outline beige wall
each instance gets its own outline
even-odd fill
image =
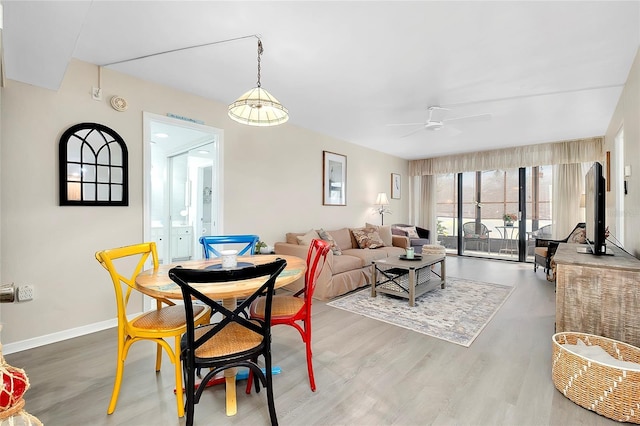
[[[618,236],[620,231],[617,227],[617,220],[620,216],[624,216],[624,244],[627,251],[640,258],[640,211],[640,48],[637,53],[628,78],[609,126],[605,138],[605,150],[611,152],[611,191],[606,193],[607,201],[606,222],[614,236]],[[620,212],[616,207],[616,198],[618,182],[613,178],[618,174],[614,159],[616,155],[614,142],[616,136],[622,127],[624,131],[624,163],[631,166],[632,175],[627,180],[628,193],[624,200],[624,211]]]
[[[107,275],[94,258],[96,250],[140,242],[143,238],[143,111],[164,115],[171,113],[204,121],[206,125],[224,129],[224,233],[258,233],[269,245],[283,239],[285,232],[324,227],[362,226],[365,221],[379,223],[379,216],[370,213],[376,193],[390,190],[390,173],[400,173],[403,177],[403,198],[390,201],[393,214],[387,221],[407,222],[409,216],[407,161],[287,124],[274,128],[255,128],[237,124],[226,116],[226,105],[108,70],[102,72],[103,102],[94,101],[90,95],[92,86],[97,86],[98,67],[74,60],[69,66],[62,87],[56,92],[11,81],[2,90],[1,171],[0,251],[1,282],[35,286],[35,299],[29,302],[0,305],[0,321],[3,325],[2,342],[5,346],[30,339],[39,343],[89,331],[100,325],[104,326],[116,316],[113,291]],[[71,125],[87,121],[101,123],[114,129],[123,137],[129,149],[130,203],[129,207],[59,207],[58,202],[58,143],[60,135]],[[347,156],[347,207],[322,206],[322,150],[333,151]],[[115,94],[125,97],[130,105],[126,112],[116,112],[107,102]],[[133,312],[142,307],[138,298]]]
[[[287,231],[304,231],[322,226],[329,229],[344,226],[358,226],[367,221],[377,222],[380,217],[371,214],[371,203],[378,191],[389,190],[390,173],[402,173],[403,200],[391,200],[393,215],[387,218],[388,223],[408,221],[408,182],[406,161],[286,124],[280,127],[259,129],[239,125],[227,118],[225,105],[103,69],[102,85],[105,101],[99,102],[90,99],[91,87],[97,85],[97,67],[81,62],[72,62],[60,90],[55,92],[11,81],[2,90],[0,187],[1,283],[30,284],[35,286],[36,299],[30,302],[0,305],[0,322],[3,326],[1,342],[6,346],[30,339],[39,343],[89,331],[113,319],[115,312],[112,289],[107,276],[92,256],[99,249],[140,242],[143,238],[142,173],[142,111],[163,115],[170,113],[202,120],[208,125],[224,129],[225,197],[224,204],[224,231],[228,233],[256,232],[269,244],[281,239]],[[68,126],[85,121],[99,122],[116,130],[126,140],[130,155],[130,207],[58,207],[58,139]],[[613,139],[623,123],[625,132],[625,163],[633,167],[624,213],[626,222],[625,247],[637,257],[640,253],[640,122],[640,57],[638,53],[606,135],[606,149],[613,152]],[[322,150],[337,152],[348,156],[348,207],[327,207],[321,205]],[[108,101],[115,93],[129,100],[129,109],[122,114],[110,108]],[[615,235],[615,184],[612,180],[612,192],[608,192],[608,221]],[[136,310],[142,305],[137,299]]]

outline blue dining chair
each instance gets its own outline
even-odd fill
[[[241,256],[245,254],[255,254],[255,247],[259,239],[259,235],[221,235],[217,236],[204,236],[200,237],[199,241],[203,248],[205,259],[209,259],[212,257],[221,257],[221,253],[213,245],[230,244],[246,244],[238,251],[238,256]]]

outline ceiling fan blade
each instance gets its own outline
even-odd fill
[[[424,126],[425,124],[424,122],[421,122],[417,123],[399,123],[391,124],[387,124],[385,125],[389,127],[400,126]]]
[[[400,138],[404,138],[412,135],[419,132],[424,130],[424,127],[421,127],[408,133],[400,137]]]
[[[485,113],[483,114],[471,115],[467,116],[457,117],[445,119],[442,121],[446,123],[456,121],[486,121],[491,120],[493,114],[489,113]]]

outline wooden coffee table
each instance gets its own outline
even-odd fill
[[[415,306],[415,299],[426,292],[434,289],[439,285],[444,290],[446,281],[445,255],[422,255],[420,259],[404,260],[394,256],[372,262],[372,268],[371,297],[376,297],[377,293],[384,293],[409,299],[409,306]],[[440,276],[431,270],[431,266],[439,263],[441,267]]]

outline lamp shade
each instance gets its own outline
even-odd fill
[[[375,204],[378,205],[389,205],[389,201],[386,193],[378,193]]]
[[[229,106],[228,114],[231,119],[243,124],[255,126],[275,126],[286,122],[289,118],[288,111],[279,101],[264,89],[258,86],[245,93]]]

